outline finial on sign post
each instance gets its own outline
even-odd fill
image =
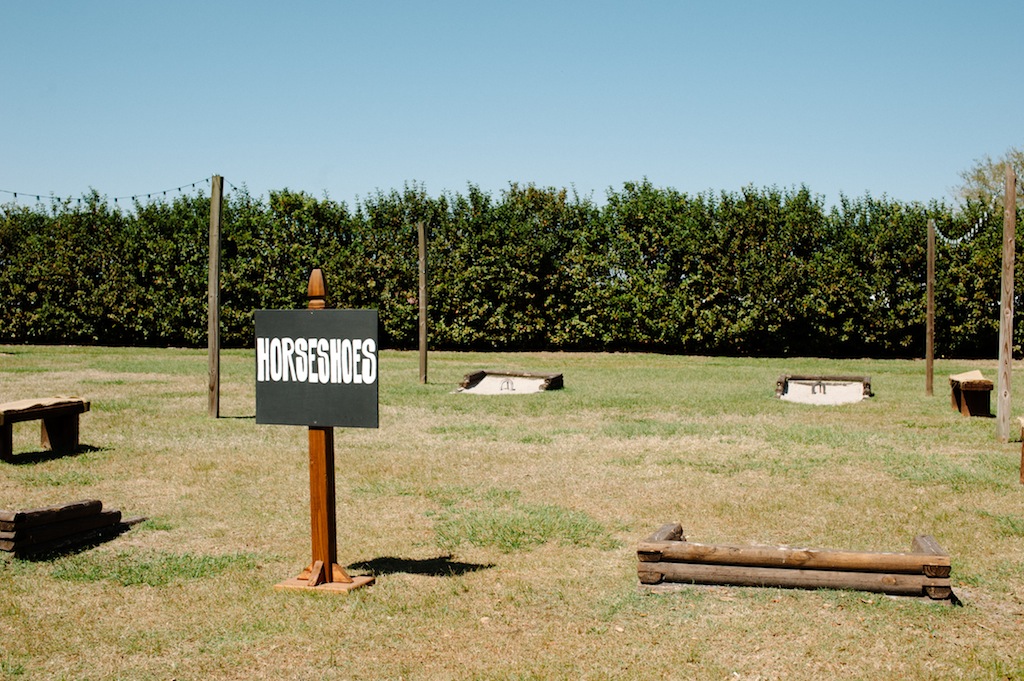
[[[326,309],[326,287],[323,274],[321,268],[316,268],[312,270],[308,283],[307,291],[308,303],[308,309]]]

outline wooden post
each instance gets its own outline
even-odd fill
[[[309,586],[317,586],[322,583],[335,581],[350,582],[351,580],[337,564],[336,537],[334,455],[334,437],[333,428],[309,427],[309,436],[310,505],[312,550],[312,567],[319,563],[324,566],[332,566],[331,570],[324,569],[319,575],[310,575]],[[335,567],[340,570],[339,579],[334,579]]]
[[[277,588],[296,589],[318,588],[344,592],[373,583],[375,578],[361,576],[354,579],[337,562],[334,434],[333,427],[311,427],[309,431],[310,510],[311,528],[311,563],[297,578],[277,584]],[[318,268],[312,271],[307,286],[308,310],[326,310],[326,286],[322,271]]]
[[[219,418],[219,398],[220,376],[219,354],[220,346],[220,248],[221,220],[223,193],[223,178],[215,174],[212,178],[210,208],[208,287],[208,351],[209,373],[208,410],[210,417]]]
[[[308,586],[315,586],[336,581],[351,582],[351,578],[337,565],[336,546],[334,439],[333,427],[309,427],[310,510],[311,516],[312,558]],[[321,269],[314,269],[310,276],[307,289],[308,310],[322,310],[326,308],[326,287]],[[337,571],[339,579],[334,579]],[[323,569],[318,569],[318,563]]]
[[[418,235],[419,289],[419,359],[420,381],[423,385],[428,382],[427,374],[428,322],[427,275],[427,242],[425,226],[423,221],[418,221],[417,226]]]
[[[1005,174],[1004,199],[1004,216],[1001,291],[1001,302],[999,362],[999,391],[997,397],[997,436],[1000,442],[1009,442],[1011,410],[1011,375],[1013,332],[1014,263],[1015,257],[1016,201],[1016,177],[1012,166],[1007,162]]]
[[[929,219],[927,225],[927,305],[926,352],[926,396],[933,396],[934,369],[935,312],[935,223],[933,219]]]

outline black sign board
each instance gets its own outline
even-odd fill
[[[378,427],[378,315],[376,310],[261,310],[255,312],[256,348],[256,423],[277,424],[323,427]]]

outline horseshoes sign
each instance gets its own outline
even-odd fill
[[[256,348],[256,422],[265,424],[302,425],[316,427],[378,427],[378,315],[376,310],[260,310],[255,312]]]

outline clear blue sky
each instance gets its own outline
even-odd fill
[[[0,62],[4,70],[0,103],[0,190],[78,197],[92,188],[109,197],[140,195],[219,175],[256,196],[284,187],[351,203],[372,193],[420,183],[431,196],[473,185],[497,195],[512,182],[571,188],[601,204],[608,189],[641,179],[688,193],[803,184],[832,204],[839,196],[886,195],[903,201],[952,200],[951,190],[977,158],[1024,146],[1024,3],[1019,0],[904,2],[900,1],[584,1],[273,2],[27,1],[0,4]]]

